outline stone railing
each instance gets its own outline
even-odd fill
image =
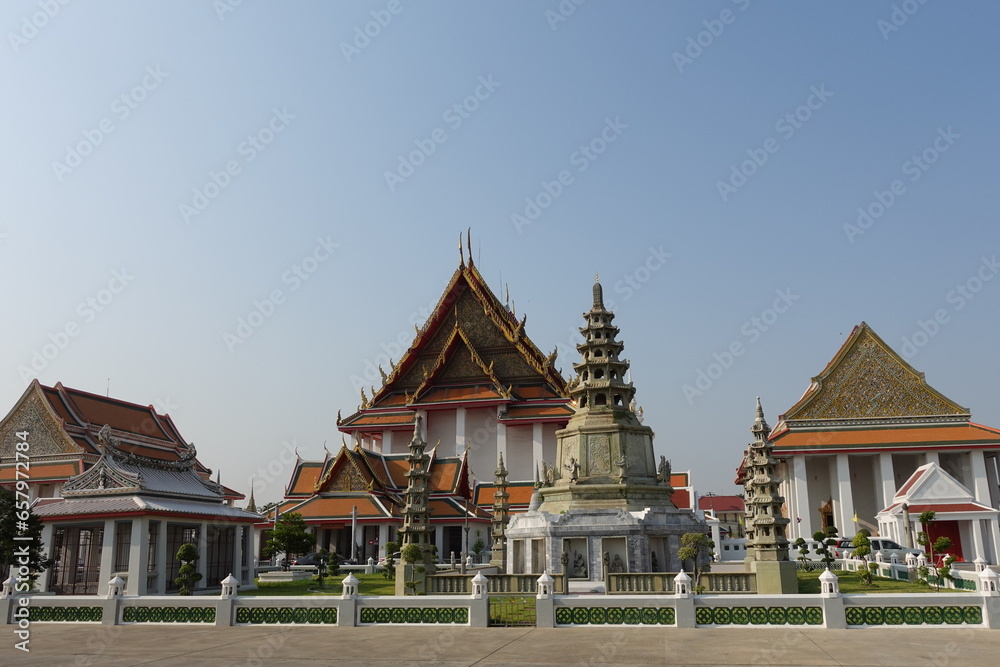
[[[519,614],[533,608],[536,627],[655,625],[680,628],[743,626],[804,627],[847,629],[870,627],[929,627],[1000,628],[1000,575],[988,568],[975,574],[978,591],[970,592],[840,595],[838,579],[832,572],[823,573],[820,594],[760,595],[692,595],[690,575],[679,573],[671,585],[675,593],[587,596],[554,594],[555,578],[544,574],[536,580],[533,604],[518,609]],[[256,625],[267,626],[322,625],[352,626],[385,625],[420,625],[482,627],[490,626],[490,580],[480,572],[472,581],[472,591],[467,595],[387,596],[357,596],[358,580],[350,574],[344,579],[342,596],[237,597],[235,577],[224,579],[221,596],[123,596],[124,580],[112,579],[107,596],[65,596],[14,594],[14,578],[6,581],[0,598],[0,624],[15,625],[14,636],[25,639],[33,623],[63,622],[114,625],[178,625],[209,626]],[[515,578],[498,577],[518,586],[527,586]]]
[[[487,591],[493,594],[520,594],[529,593],[533,594],[537,592],[537,580],[540,575],[534,574],[496,574],[488,576]],[[474,574],[437,574],[427,577],[427,594],[454,595],[470,594],[473,589],[472,581]],[[554,590],[559,593],[566,592],[564,574],[552,575]]]
[[[677,573],[608,573],[606,583],[606,594],[674,594],[673,583]],[[756,593],[756,579],[754,573],[718,573],[706,572],[701,575],[700,585],[704,586],[704,593]]]

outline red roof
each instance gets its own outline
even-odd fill
[[[994,446],[1000,443],[1000,430],[995,429],[968,422],[942,425],[902,427],[878,427],[815,431],[784,430],[771,438],[776,452],[797,449],[815,450],[820,449],[849,448],[853,450],[866,447],[901,447],[926,449],[935,445],[975,445]]]
[[[702,510],[709,510],[719,512],[740,512],[745,511],[745,506],[744,499],[736,495],[728,496],[711,495],[709,496],[703,496],[698,499],[698,508]]]

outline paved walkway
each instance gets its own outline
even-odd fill
[[[0,665],[61,665],[81,667],[85,665],[241,665],[246,667],[340,665],[390,665],[413,664],[457,665],[638,664],[701,665],[877,665],[956,667],[997,666],[1000,653],[1000,630],[903,628],[842,630],[804,629],[776,629],[566,628],[562,629],[393,627],[340,628],[296,627],[91,626],[76,624],[34,624],[31,629],[30,654],[14,649],[14,627],[0,625]]]

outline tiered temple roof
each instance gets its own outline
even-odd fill
[[[970,422],[970,410],[957,404],[927,384],[923,373],[916,370],[882,340],[866,323],[862,323],[854,328],[838,352],[819,375],[814,377],[803,395],[780,419],[770,435],[777,456],[818,451],[851,453],[959,448],[996,447],[1000,439],[1000,431]]]

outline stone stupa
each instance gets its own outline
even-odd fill
[[[628,377],[629,362],[619,356],[625,346],[616,338],[620,330],[613,324],[614,314],[604,306],[601,283],[594,282],[592,309],[583,315],[587,324],[580,329],[585,341],[577,346],[582,358],[574,367],[577,375],[569,385],[575,412],[564,429],[557,431],[556,462],[544,465],[528,512],[512,517],[506,532],[508,573],[565,573],[572,579],[603,581],[605,572],[678,571],[682,566],[676,554],[682,534],[707,530],[703,518],[691,510],[677,508],[671,500],[670,465],[662,455],[658,465],[653,452],[653,430],[642,424],[634,409],[635,389]]]

